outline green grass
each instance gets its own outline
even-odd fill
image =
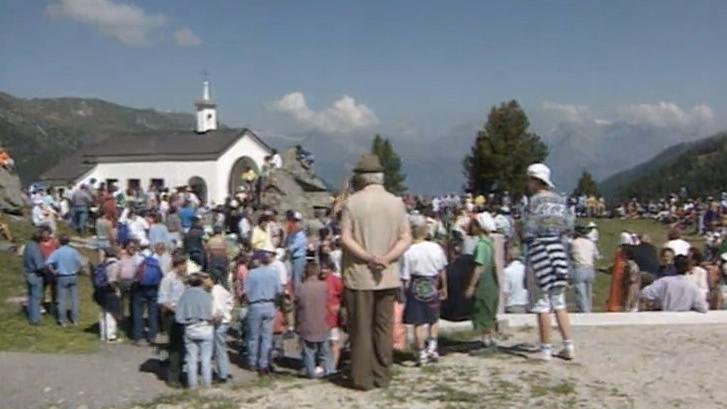
[[[88,275],[79,276],[80,317],[80,325],[76,327],[60,328],[51,316],[44,314],[42,326],[29,326],[21,307],[17,304],[6,302],[10,298],[26,295],[26,287],[22,272],[22,262],[20,256],[4,252],[0,256],[0,312],[0,351],[59,353],[89,353],[97,350],[99,343],[96,333],[90,330],[98,320],[98,308],[91,298],[92,289]],[[32,233],[32,227],[27,221],[10,219],[8,223],[18,245],[26,242]]]

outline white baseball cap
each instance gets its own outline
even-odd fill
[[[551,179],[551,172],[549,168],[544,164],[540,163],[536,163],[531,165],[527,168],[527,176],[538,179],[542,181],[551,188],[555,187],[555,186]]]
[[[492,215],[488,212],[483,212],[476,215],[476,220],[481,228],[489,232],[496,232],[497,228],[495,221]]]

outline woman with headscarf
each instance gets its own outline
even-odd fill
[[[474,254],[475,270],[465,294],[467,298],[474,298],[471,317],[474,329],[481,333],[481,341],[484,347],[488,348],[494,346],[493,332],[495,328],[500,291],[495,266],[495,246],[489,234],[496,230],[495,220],[489,212],[483,212],[476,216],[472,226],[473,232],[478,239]]]

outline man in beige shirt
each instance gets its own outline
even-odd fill
[[[357,190],[344,204],[342,216],[342,241],[343,249],[342,272],[345,289],[344,300],[347,311],[348,324],[351,341],[351,377],[354,388],[365,390],[387,386],[390,379],[389,370],[393,355],[393,317],[395,294],[400,285],[400,280],[398,260],[411,244],[411,233],[404,204],[401,199],[387,192],[383,186],[383,169],[377,156],[372,154],[365,154],[354,170],[353,188]]]

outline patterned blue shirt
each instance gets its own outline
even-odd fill
[[[530,198],[528,206],[525,210],[523,226],[523,236],[524,240],[529,241],[539,237],[559,237],[567,234],[571,232],[574,226],[575,220],[575,216],[569,207],[565,198],[551,191],[544,191],[534,195]]]

